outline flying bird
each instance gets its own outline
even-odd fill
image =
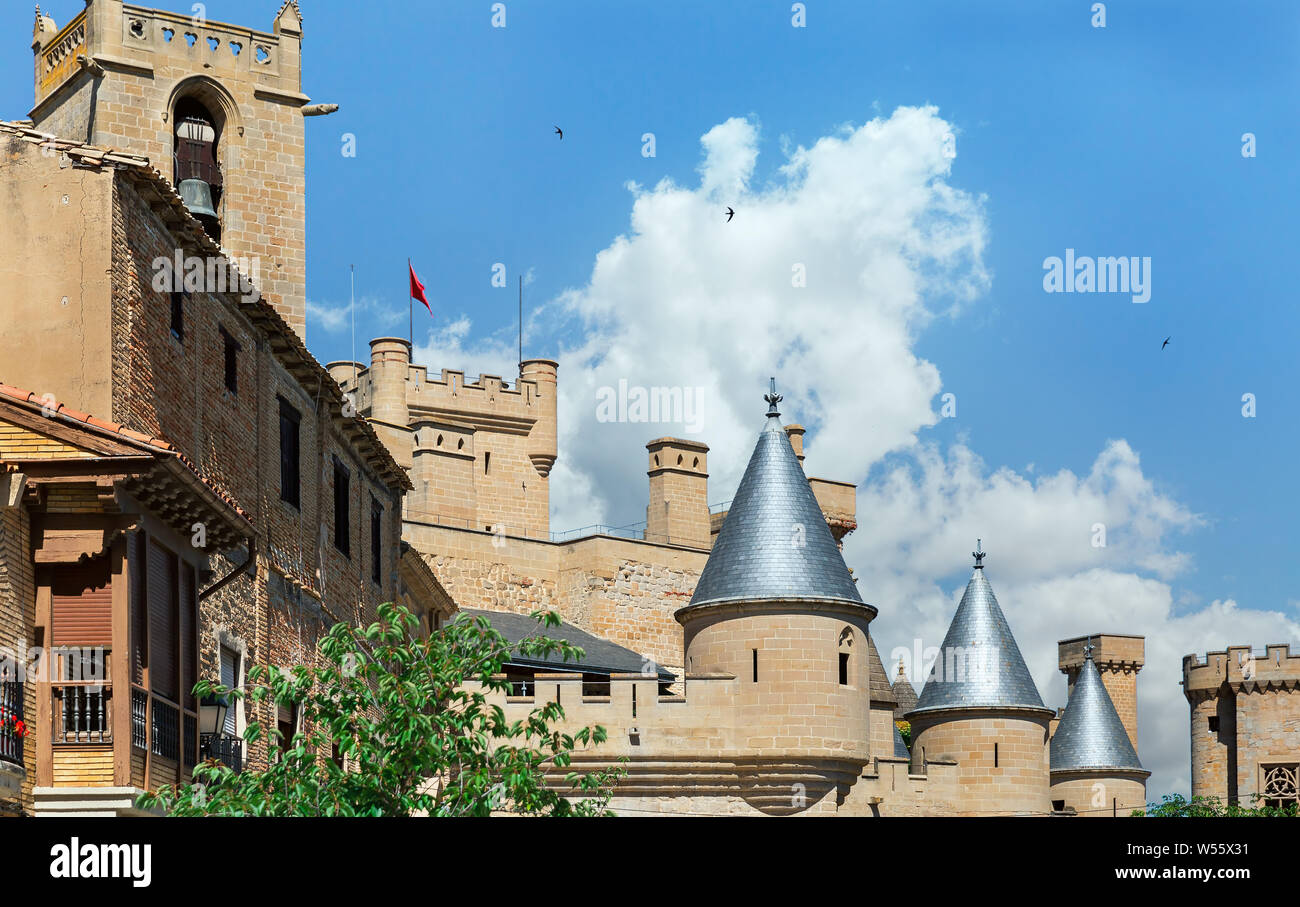
[[[1171,339],[1171,336],[1165,339],[1162,345],[1161,349],[1163,350],[1169,343]]]
[[[728,207],[726,212],[727,218],[727,222],[730,222],[734,215],[734,210],[730,207]]]
[[[563,139],[563,132],[558,125],[554,127],[554,133],[558,135],[561,140]]]

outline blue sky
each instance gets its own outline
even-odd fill
[[[489,2],[363,4],[304,0],[304,89],[315,101],[340,103],[340,113],[308,121],[308,296],[318,313],[347,304],[350,262],[357,267],[360,359],[368,336],[407,332],[405,262],[410,255],[430,292],[436,320],[416,312],[417,348],[464,354],[429,366],[508,371],[516,327],[515,276],[531,271],[527,304],[550,313],[531,324],[524,355],[560,355],[562,381],[601,357],[564,358],[602,332],[592,318],[596,289],[596,256],[632,230],[633,181],[647,191],[666,178],[687,189],[701,186],[702,135],[736,117],[756,127],[757,164],[740,199],[772,201],[790,186],[780,169],[789,151],[906,108],[933,106],[956,135],[956,156],[941,182],[969,199],[983,239],[977,254],[987,281],[954,309],[941,286],[928,285],[905,344],[959,400],[959,417],[906,428],[911,444],[891,444],[859,461],[828,455],[841,477],[869,487],[897,468],[921,475],[916,445],[975,452],[987,477],[1004,466],[1029,482],[1065,470],[1084,477],[1109,440],[1125,441],[1157,496],[1199,519],[1172,518],[1151,545],[1182,558],[1180,569],[1160,573],[1139,559],[1112,568],[1166,584],[1174,615],[1193,614],[1216,600],[1283,613],[1268,638],[1238,638],[1224,625],[1219,643],[1295,641],[1295,451],[1298,439],[1294,242],[1297,235],[1300,5],[1290,2],[1111,2],[1105,28],[1092,28],[1089,2],[807,2],[807,28],[791,28],[789,2],[507,2],[507,28],[491,28]],[[643,441],[669,431],[640,426],[621,449],[626,468],[572,458],[570,485],[591,482],[594,505],[555,504],[556,516],[624,524],[644,518]],[[1122,295],[1044,293],[1043,260],[1069,248],[1081,255],[1150,256],[1153,298],[1141,306]],[[783,362],[754,361],[750,370],[728,376],[753,407],[718,421],[711,499],[727,499],[761,421],[761,380]],[[7,3],[0,20],[11,39],[0,61],[4,117],[23,118],[31,106],[30,7]],[[208,18],[267,28],[276,0],[227,0],[207,4]],[[321,361],[350,358],[348,326],[312,317],[308,343]],[[1022,593],[1050,578],[1031,569],[1033,551],[1009,552],[986,539],[996,589],[999,552],[1022,563],[1005,566]],[[946,598],[963,585],[969,548],[959,547],[937,584]],[[833,362],[844,382],[872,382],[872,361]],[[866,578],[873,575],[862,530],[845,555]],[[60,25],[82,7],[79,0],[45,3]],[[869,434],[875,418],[870,396],[854,415]],[[507,264],[508,289],[489,285],[494,262]],[[790,400],[815,445],[819,413],[801,414]],[[1258,417],[1242,418],[1244,393],[1256,394]],[[1257,157],[1240,153],[1245,132],[1256,135]],[[344,133],[356,135],[357,157],[341,154]],[[835,382],[806,387],[785,382],[812,399]],[[641,155],[645,132],[655,133],[656,157]],[[628,494],[601,491],[626,480]]]

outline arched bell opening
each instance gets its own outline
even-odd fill
[[[220,218],[218,212],[223,189],[222,173],[217,154],[219,138],[218,121],[208,108],[195,98],[188,97],[178,100],[174,114],[174,183],[186,207],[200,221],[213,240],[220,241]]]

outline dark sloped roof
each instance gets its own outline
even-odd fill
[[[915,708],[918,701],[917,694],[907,678],[900,660],[896,679],[892,685],[892,690],[897,706],[894,712],[895,719],[902,719],[903,715]]]
[[[1021,708],[1046,709],[1024,661],[1012,632],[981,566],[976,566],[942,644],[939,657],[926,682],[913,712],[958,708]]]
[[[690,606],[719,602],[806,599],[863,603],[801,466],[794,453],[773,403],[734,499],[694,591]]]
[[[1050,743],[1050,767],[1052,771],[1096,769],[1144,770],[1092,658],[1092,653],[1088,651],[1068,703]]]
[[[552,639],[565,641],[582,649],[585,657],[579,662],[565,661],[557,654],[542,660],[517,655],[511,659],[510,664],[529,667],[553,669],[559,671],[605,673],[657,673],[661,679],[672,680],[675,675],[648,659],[631,650],[595,636],[572,625],[564,622],[555,627],[542,626],[527,614],[470,609],[460,609],[459,614],[485,618],[512,644],[530,636],[543,636]]]
[[[869,633],[867,639],[868,674],[870,701],[873,708],[878,704],[885,706],[893,707],[897,705],[894,695],[889,683],[878,651]]]

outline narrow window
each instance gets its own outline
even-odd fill
[[[220,681],[222,685],[231,690],[239,690],[240,666],[240,654],[235,650],[223,645],[220,649]],[[223,726],[221,730],[226,736],[238,736],[237,725],[238,704],[236,700],[230,699],[230,706],[225,714]]]
[[[170,295],[171,306],[170,315],[170,327],[172,335],[179,341],[183,343],[184,339],[184,302],[188,294],[182,291],[173,291]]]
[[[485,452],[484,467],[484,473],[486,476],[489,472],[490,466],[490,452]]]
[[[237,362],[237,355],[240,349],[240,344],[222,327],[220,331],[223,343],[224,387],[231,394],[237,393],[238,387]]]
[[[853,639],[853,631],[851,627],[845,627],[840,634],[838,644],[838,662],[839,684],[845,686],[850,685],[850,669]]]
[[[277,729],[280,735],[279,746],[283,749],[287,749],[292,745],[292,741],[298,729],[298,714],[299,710],[297,702],[286,705],[279,705],[277,711]]]
[[[996,741],[994,744],[994,765],[996,769],[999,765],[999,745]]]
[[[758,682],[758,651],[756,648],[752,650],[752,682]]]
[[[371,550],[372,570],[371,577],[374,583],[382,585],[381,572],[382,530],[382,508],[372,495],[371,503],[370,546]]]
[[[281,500],[300,508],[300,492],[300,413],[280,397],[280,470],[281,486],[280,495]]]
[[[1208,718],[1208,730],[1212,733],[1217,733],[1219,729],[1219,721],[1218,716],[1212,716]]]
[[[349,472],[338,459],[334,457],[333,464],[334,485],[333,489],[334,507],[334,542],[336,549],[350,558],[350,516],[349,509],[350,499],[349,492],[350,476]]]

